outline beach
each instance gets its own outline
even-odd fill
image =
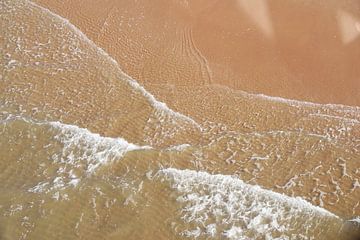
[[[350,239],[358,230],[357,220],[360,215],[360,71],[356,66],[360,56],[360,5],[355,1],[289,1],[282,3],[271,1],[88,1],[6,0],[0,3],[1,44],[0,109],[1,134],[0,177],[2,183],[0,202],[0,238],[9,239],[277,239]]]

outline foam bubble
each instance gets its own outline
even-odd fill
[[[357,217],[348,221],[352,222],[355,222],[360,224],[360,216]]]
[[[30,125],[29,127],[37,131],[41,131],[41,134],[48,135],[50,143],[45,142],[43,148],[46,149],[50,148],[48,155],[49,166],[57,169],[56,173],[52,176],[44,179],[28,189],[28,192],[36,193],[40,193],[64,189],[70,187],[74,187],[78,186],[82,179],[96,173],[97,169],[114,161],[120,160],[127,152],[139,150],[151,149],[151,146],[139,146],[128,142],[122,138],[116,138],[104,137],[98,134],[90,132],[89,130],[72,125],[56,122],[36,121],[18,116],[12,116],[0,122],[3,124],[9,124],[12,122],[20,121]],[[46,167],[44,162],[41,167]]]
[[[172,146],[168,148],[167,149],[167,150],[172,151],[176,151],[180,152],[183,151],[189,147],[190,147],[190,144],[182,144],[178,145]]]
[[[295,198],[263,189],[258,186],[248,185],[241,180],[231,176],[221,175],[214,175],[204,172],[198,172],[190,170],[180,170],[172,168],[159,170],[160,177],[162,175],[171,182],[171,187],[176,190],[178,194],[176,199],[183,207],[181,211],[181,219],[183,219],[185,227],[181,234],[190,237],[198,237],[198,236],[234,239],[286,239],[291,238],[296,239],[310,239],[315,233],[316,227],[322,224],[337,224],[341,221],[337,216],[322,208],[313,205],[300,198]],[[305,238],[303,238],[303,233],[307,233]]]

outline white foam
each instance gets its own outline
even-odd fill
[[[250,160],[255,160],[253,161],[260,160],[267,160],[271,157],[267,156],[269,155],[263,156],[254,155],[250,157]]]
[[[54,138],[50,141],[56,140],[50,147],[59,145],[62,147],[57,149],[53,155],[48,160],[50,161],[49,165],[58,167],[55,175],[43,181],[28,189],[29,192],[36,193],[46,192],[64,189],[68,187],[76,187],[80,182],[84,178],[95,173],[98,168],[114,161],[119,160],[128,152],[138,150],[151,149],[151,146],[139,146],[128,142],[124,139],[118,138],[103,137],[98,134],[93,133],[86,129],[58,122],[37,122],[14,115],[11,119],[6,119],[6,123],[17,120],[23,121],[40,126],[46,126],[45,134],[49,134]],[[48,144],[44,148],[49,149]]]
[[[182,144],[178,145],[172,146],[166,149],[166,150],[171,151],[176,151],[180,152],[183,151],[189,147],[190,147],[190,144]]]
[[[325,107],[331,109],[337,110],[341,109],[342,111],[359,113],[360,109],[360,107],[358,106],[352,106],[340,104],[328,103],[319,103],[301,100],[289,99],[281,97],[273,96],[266,95],[261,93],[251,93],[241,90],[235,90],[227,86],[222,85],[218,84],[213,84],[213,85],[223,89],[231,90],[231,91],[242,94],[246,96],[255,98],[259,98],[274,102],[278,102],[286,104],[292,106],[301,106],[316,107],[320,108]]]
[[[295,198],[263,189],[258,186],[250,185],[235,177],[223,175],[214,175],[204,172],[198,172],[190,170],[180,170],[172,168],[159,170],[159,176],[163,176],[171,182],[171,187],[177,191],[179,195],[176,200],[183,205],[182,214],[181,218],[195,228],[194,230],[187,229],[181,233],[189,237],[199,236],[212,237],[218,234],[229,239],[249,239],[247,236],[254,234],[255,237],[263,237],[267,239],[285,239],[290,236],[296,239],[302,239],[301,235],[303,231],[311,232],[322,221],[336,221],[340,219],[337,216],[322,208],[313,205],[300,198]],[[293,229],[293,225],[300,221],[306,222],[309,217],[313,220],[303,225],[303,229],[299,229],[297,232]],[[217,234],[218,228],[222,230]],[[293,235],[288,235],[291,230]]]
[[[322,114],[316,113],[318,114],[309,114],[309,116],[315,116],[325,118],[335,119],[341,121],[348,123],[357,124],[359,124],[360,122],[359,120],[345,117],[335,116],[326,114]]]
[[[66,162],[75,164],[76,159],[69,152],[76,150],[79,148],[85,153],[80,157],[87,160],[89,164],[88,169],[88,173],[94,172],[95,169],[101,165],[105,164],[112,160],[117,158],[121,158],[126,152],[135,150],[144,149],[148,149],[152,147],[146,146],[139,146],[128,142],[122,138],[113,138],[100,136],[99,134],[93,133],[86,129],[81,128],[77,126],[65,124],[58,122],[49,122],[48,124],[54,128],[60,130],[60,134],[56,135],[54,138],[64,144],[63,152],[67,152],[67,157]]]
[[[355,218],[348,221],[359,223],[360,225],[360,216],[359,216]]]
[[[71,30],[91,46],[98,51],[98,53],[104,56],[113,63],[118,70],[125,76],[125,80],[135,89],[142,93],[148,100],[151,105],[155,108],[171,115],[178,118],[190,123],[199,128],[201,128],[199,124],[193,119],[178,112],[174,111],[168,107],[165,103],[159,101],[150,93],[134,79],[124,72],[120,67],[119,63],[101,48],[98,46],[91,40],[81,31],[68,20],[57,14],[52,12],[48,9],[41,6],[29,0],[27,2],[40,9],[52,16],[60,20],[69,26]]]
[[[28,192],[36,193],[40,193],[45,191],[46,187],[46,186],[50,184],[49,182],[41,182],[39,183],[35,186],[29,189],[28,188]]]
[[[281,102],[290,105],[306,106],[321,107],[338,108],[343,108],[355,111],[360,111],[360,107],[355,106],[351,106],[340,104],[336,104],[330,103],[324,104],[306,101],[303,101],[291,99],[281,98],[283,97],[270,96],[262,94],[246,93],[251,96],[258,97],[268,100],[276,102]]]

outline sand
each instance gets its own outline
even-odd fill
[[[358,1],[289,1],[285,2],[259,0],[253,1],[234,0],[228,1],[168,1],[164,0],[150,1],[57,1],[37,0],[35,1],[68,19],[97,44],[104,49],[119,62],[123,70],[142,83],[153,83],[197,86],[207,84],[217,84],[248,92],[321,103],[334,103],[360,106],[360,68],[357,67],[360,56],[360,5]]]
[[[339,28],[338,45],[318,44],[328,42],[323,32],[336,30],[323,27],[336,18],[341,26],[354,24],[356,4],[351,2],[311,3],[306,1],[279,6],[270,2],[254,1],[260,15],[250,17],[253,7],[244,2],[203,1],[192,4],[185,2],[92,2],[70,1],[63,4],[57,1],[37,2],[62,16],[24,0],[0,2],[2,47],[0,94],[1,111],[0,164],[1,195],[0,200],[0,237],[30,239],[185,239],[192,237],[222,239],[236,239],[243,235],[253,239],[284,237],[327,239],[339,239],[338,231],[348,220],[360,215],[360,140],[360,111],[355,79],[357,68],[349,70],[357,60],[357,31]],[[280,36],[294,37],[293,24],[307,33],[304,38],[280,44]],[[270,24],[268,19],[282,14],[290,14],[294,21],[278,20],[281,27],[276,27],[275,20]],[[308,48],[311,54],[295,49],[302,44]],[[339,46],[351,48],[348,53],[339,54]],[[308,58],[320,58],[319,65],[313,66]],[[325,47],[329,56],[321,58],[321,47]],[[348,76],[331,83],[336,74]],[[299,18],[288,12],[296,6]],[[294,54],[293,67],[285,60]],[[316,75],[318,85],[309,80]],[[317,19],[318,25],[311,22],[312,18]],[[317,73],[313,68],[323,69]]]
[[[142,84],[161,101],[165,102],[174,110],[183,113],[201,123],[208,122],[223,125],[231,131],[250,132],[295,132],[295,136],[303,131],[321,136],[344,136],[349,145],[346,149],[354,149],[357,155],[359,132],[358,126],[359,116],[359,108],[334,105],[314,105],[306,103],[287,104],[280,98],[269,99],[260,95],[248,95],[247,93],[262,94],[317,103],[352,105],[359,106],[360,100],[360,72],[356,66],[360,56],[359,10],[360,6],[357,1],[329,1],[325,2],[291,1],[281,4],[274,1],[200,1],[196,2],[180,1],[120,1],[99,2],[71,1],[63,4],[59,1],[36,1],[46,7],[70,20],[92,40],[117,60],[123,70]],[[276,185],[284,184],[294,176],[300,175],[300,170],[289,163],[290,174],[276,173],[282,180],[275,182],[264,172],[262,185],[274,189]],[[308,197],[320,205],[320,193],[310,188],[300,188],[303,196],[307,191]],[[341,132],[342,125],[355,124],[350,134]],[[351,200],[343,200],[354,206],[358,203],[356,197]],[[340,209],[343,205],[339,203],[330,209]],[[226,172],[227,167],[220,167],[220,172]],[[313,164],[319,163],[313,159],[308,160]],[[337,129],[331,134],[332,128]],[[309,165],[302,159],[304,165]],[[291,191],[287,194],[295,194]]]

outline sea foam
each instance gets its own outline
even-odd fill
[[[184,221],[184,225],[188,224],[192,228],[185,227],[181,234],[185,236],[194,238],[199,237],[210,237],[234,239],[308,239],[308,234],[315,230],[319,223],[327,224],[340,221],[338,217],[325,209],[315,206],[300,198],[295,198],[263,189],[260,187],[247,184],[235,177],[223,175],[212,175],[208,173],[189,170],[180,170],[172,168],[160,170],[159,175],[165,176],[166,179],[170,181],[171,188],[177,191],[177,201],[182,204],[181,217]],[[311,221],[307,220],[311,217]]]
[[[139,146],[128,142],[122,138],[114,138],[106,137],[93,133],[86,129],[77,126],[56,122],[37,121],[19,116],[10,116],[0,122],[1,124],[8,125],[17,121],[29,125],[26,127],[33,130],[30,131],[39,131],[40,134],[46,136],[49,142],[44,143],[43,149],[47,149],[49,155],[47,160],[50,167],[57,167],[56,174],[46,178],[42,181],[33,186],[28,189],[29,192],[37,193],[46,192],[64,189],[68,187],[76,187],[83,179],[96,173],[97,169],[113,162],[121,159],[127,152],[139,150],[151,149],[151,146]]]

